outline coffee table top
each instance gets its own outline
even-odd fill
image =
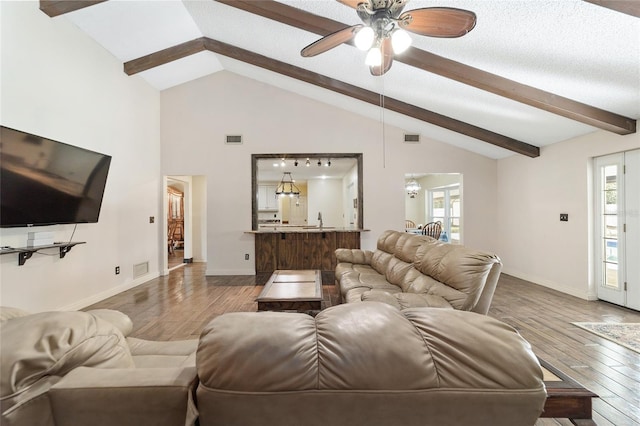
[[[271,276],[265,287],[256,300],[260,302],[291,301],[322,301],[321,271],[317,270],[276,270]]]

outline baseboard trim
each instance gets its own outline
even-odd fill
[[[224,269],[207,269],[205,273],[206,276],[221,275],[256,275],[255,269],[251,268],[251,269],[226,270]]]
[[[80,310],[108,298],[116,295],[124,291],[131,289],[147,282],[160,276],[158,272],[154,274],[149,273],[138,278],[130,282],[114,287],[102,292],[57,309],[59,311],[73,311]]]
[[[513,276],[517,278],[532,282],[532,283],[558,291],[582,299],[591,301],[593,300],[597,300],[597,296],[590,291],[579,291],[573,288],[565,286],[549,280],[534,276],[507,268],[503,268],[502,273]]]

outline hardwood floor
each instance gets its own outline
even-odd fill
[[[640,425],[640,354],[573,326],[570,322],[640,322],[640,313],[599,301],[586,301],[503,274],[500,279],[489,315],[512,325],[529,341],[537,355],[600,396],[593,400],[593,418],[599,426],[623,426]],[[107,308],[120,310],[130,316],[134,324],[133,336],[147,339],[170,340],[198,338],[202,328],[213,318],[226,312],[258,310],[255,300],[270,274],[251,276],[204,276],[205,264],[195,263],[173,270],[169,276],[161,277],[93,305],[85,309]],[[324,293],[323,308],[336,304],[338,289],[330,282],[323,286]],[[539,419],[536,426],[571,425],[567,419]]]

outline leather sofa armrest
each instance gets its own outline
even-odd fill
[[[106,309],[96,309],[92,310],[89,310],[86,312],[108,322],[120,330],[120,331],[125,337],[129,335],[133,328],[133,324],[129,316],[121,312],[116,310]]]
[[[338,263],[344,262],[349,263],[370,265],[373,254],[373,252],[368,250],[356,249],[350,249],[340,248],[336,249],[335,253]]]
[[[188,426],[195,424],[198,414],[193,397],[197,381],[195,367],[180,368],[122,369],[113,369],[78,367],[68,374],[48,391],[56,426],[98,425],[141,426],[183,425]]]

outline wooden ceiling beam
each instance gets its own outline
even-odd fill
[[[298,67],[228,44],[208,38],[200,38],[124,63],[125,72],[130,75],[158,66],[199,51],[206,50],[265,69],[345,95],[373,105],[380,106],[381,95],[377,93]],[[384,108],[491,144],[530,157],[539,157],[539,151],[538,147],[478,127],[389,97],[384,97]]]
[[[147,70],[200,52],[206,50],[205,45],[205,38],[201,37],[154,53],[129,61],[124,64],[124,72],[128,75],[136,74]]]
[[[108,0],[40,0],[40,10],[42,11],[50,17],[54,17],[100,3],[107,1]]]
[[[526,85],[416,48],[412,48],[394,59],[412,66],[525,104],[602,129],[623,135],[636,132],[636,120],[604,110]],[[271,0],[252,1],[246,0],[215,0],[221,3],[313,33],[324,36],[346,27],[346,24],[323,17]]]
[[[584,0],[584,1],[617,11],[626,14],[637,17],[640,17],[640,3],[636,0]]]

